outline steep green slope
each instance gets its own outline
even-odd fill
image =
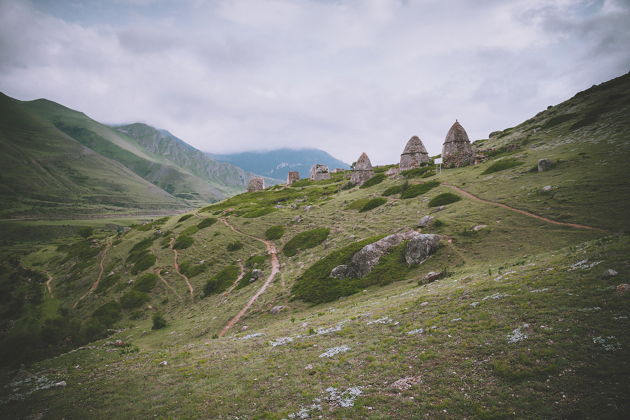
[[[85,147],[30,111],[24,103],[0,94],[0,165],[2,169],[0,176],[0,211],[3,216],[36,216],[56,214],[63,214],[68,217],[79,214],[99,212],[103,213],[127,211],[134,209],[170,210],[181,208],[182,204],[166,192],[147,182],[119,163],[106,158]]]
[[[332,179],[242,194],[185,215],[157,220],[117,235],[98,230],[92,237],[48,246],[5,264],[0,272],[3,319],[8,319],[2,349],[14,350],[2,359],[17,365],[23,357],[40,358],[92,342],[78,350],[32,364],[27,371],[6,371],[0,400],[7,412],[19,417],[42,414],[52,417],[300,418],[306,416],[336,418],[621,418],[630,410],[628,376],[630,372],[629,300],[627,255],[630,251],[627,219],[621,209],[628,206],[628,172],[610,170],[627,162],[628,134],[626,101],[615,102],[615,111],[598,113],[595,125],[541,127],[569,113],[589,114],[612,94],[600,86],[557,106],[555,115],[539,119],[536,141],[525,142],[519,128],[477,144],[489,159],[478,166],[447,170],[427,178],[389,178],[368,188],[346,188],[348,173],[334,174]],[[352,251],[378,237],[415,228],[425,214],[435,219],[421,231],[441,235],[439,250],[420,266],[406,266],[399,246],[382,259],[364,281],[318,300],[305,291],[325,289],[330,267],[348,261]],[[289,255],[280,252],[288,242],[325,227],[329,235]],[[542,157],[557,163],[547,172],[529,171]],[[614,95],[627,93],[629,75],[615,81]],[[285,232],[271,243],[261,242],[269,230],[281,226]],[[433,199],[454,193],[460,199],[432,208]],[[407,199],[401,196],[405,180],[420,194]],[[168,326],[153,330],[153,314],[163,314]],[[361,213],[364,204],[384,196],[386,203]],[[280,259],[280,271],[274,278],[269,251]],[[205,286],[220,281],[220,293],[204,293]],[[218,336],[238,313],[242,314],[225,336]],[[442,272],[441,279],[427,283],[428,272]],[[496,164],[507,157],[521,164]],[[586,189],[587,181],[605,190]],[[12,272],[20,288],[11,288]],[[105,339],[109,327],[118,330]],[[68,386],[51,386],[62,379]],[[37,384],[52,385],[36,391]]]

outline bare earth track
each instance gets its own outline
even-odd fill
[[[220,220],[228,227],[235,232],[260,242],[264,243],[270,256],[271,256],[272,269],[270,274],[263,284],[258,290],[249,300],[243,308],[231,319],[230,319],[218,335],[220,337],[224,336],[230,328],[236,324],[246,313],[252,305],[253,305],[260,295],[262,295],[273,281],[275,277],[280,271],[280,265],[275,245],[271,242],[248,234],[235,229],[226,219],[222,218]]]
[[[104,263],[107,253],[112,245],[112,238],[108,236],[105,248],[103,250],[100,254],[101,258],[100,259],[99,267],[100,267],[99,273],[96,279],[88,291],[76,301],[73,307],[77,308],[76,307],[81,301],[89,295],[95,290],[96,290],[103,276],[104,272]]]
[[[175,242],[175,238],[171,238],[170,243],[170,247],[172,250],[174,254],[174,267],[179,276],[186,282],[191,298],[194,298],[194,290],[187,276],[182,273],[181,274],[180,267],[178,261],[178,252],[173,246]]]
[[[178,300],[182,300],[181,296],[179,294],[176,290],[177,289],[173,288],[161,274],[163,267],[158,267],[153,270],[153,271],[169,290],[170,290],[177,296]]]
[[[509,206],[505,204],[483,199],[461,188],[451,184],[443,182],[442,185],[445,185],[458,192],[470,199],[480,202],[493,205],[499,207],[530,217],[547,222],[552,224],[571,227],[579,229],[593,230],[597,231],[608,232],[603,229],[585,225],[572,223],[562,222],[551,219],[532,213]]]

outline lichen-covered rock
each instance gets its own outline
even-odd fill
[[[385,255],[394,247],[406,240],[410,240],[422,234],[414,231],[403,232],[390,235],[364,247],[359,251],[353,255],[349,264],[337,266],[331,271],[330,276],[337,278],[361,278],[368,274],[379,261],[381,257]]]
[[[366,181],[375,175],[369,158],[366,153],[362,153],[357,162],[353,165],[353,169],[350,180],[352,184],[358,185],[362,185]]]
[[[474,164],[475,159],[475,155],[468,137],[467,133],[458,121],[456,121],[449,130],[445,139],[442,152],[443,167],[447,168],[454,167],[460,167]]]
[[[543,158],[538,161],[538,166],[537,164],[538,172],[541,172],[549,170],[553,167],[553,162],[552,160],[547,158]]]
[[[264,189],[264,179],[259,177],[257,177],[249,180],[247,192],[252,192],[259,191]]]
[[[418,224],[419,227],[427,227],[431,225],[434,221],[435,219],[434,217],[429,215],[424,215],[420,220]]]
[[[330,175],[329,168],[325,165],[320,164],[316,164],[311,168],[311,172],[310,176],[311,180],[316,181],[322,180],[325,179],[330,179]]]
[[[442,272],[430,272],[425,275],[424,280],[427,283],[433,282],[443,276],[444,273]]]
[[[420,138],[414,135],[407,143],[405,148],[401,156],[399,167],[401,171],[418,168],[423,164],[429,162],[428,153]]]
[[[439,246],[440,239],[439,235],[431,234],[419,234],[408,241],[405,251],[405,260],[409,265],[420,264],[436,251]]]

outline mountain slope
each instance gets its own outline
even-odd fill
[[[335,158],[323,150],[315,149],[292,149],[285,148],[276,150],[246,152],[231,154],[208,154],[218,160],[232,163],[249,171],[270,177],[285,180],[289,171],[299,171],[302,178],[310,177],[310,168],[316,163],[327,165],[331,171],[336,168],[349,169],[349,165]]]
[[[94,212],[106,212],[127,211],[134,209],[171,210],[181,208],[183,204],[161,189],[149,183],[119,163],[98,154],[57,129],[54,125],[33,113],[27,103],[15,100],[4,95],[0,95],[0,177],[0,189],[2,197],[0,210],[4,216],[64,214],[70,216]]]

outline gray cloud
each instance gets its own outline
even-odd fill
[[[552,0],[485,1],[307,0],[257,0],[186,1],[144,0],[108,2],[74,0],[69,2],[35,1],[30,3],[0,0],[0,90],[19,99],[46,97],[82,111],[100,121],[115,123],[142,121],[170,131],[204,151],[223,152],[286,146],[322,148],[351,163],[364,150],[378,163],[394,162],[409,136],[420,135],[432,155],[440,152],[442,140],[455,117],[463,123],[472,139],[484,138],[488,132],[517,124],[551,104],[558,103],[580,90],[628,71],[630,63],[629,3],[621,0],[592,1]]]

